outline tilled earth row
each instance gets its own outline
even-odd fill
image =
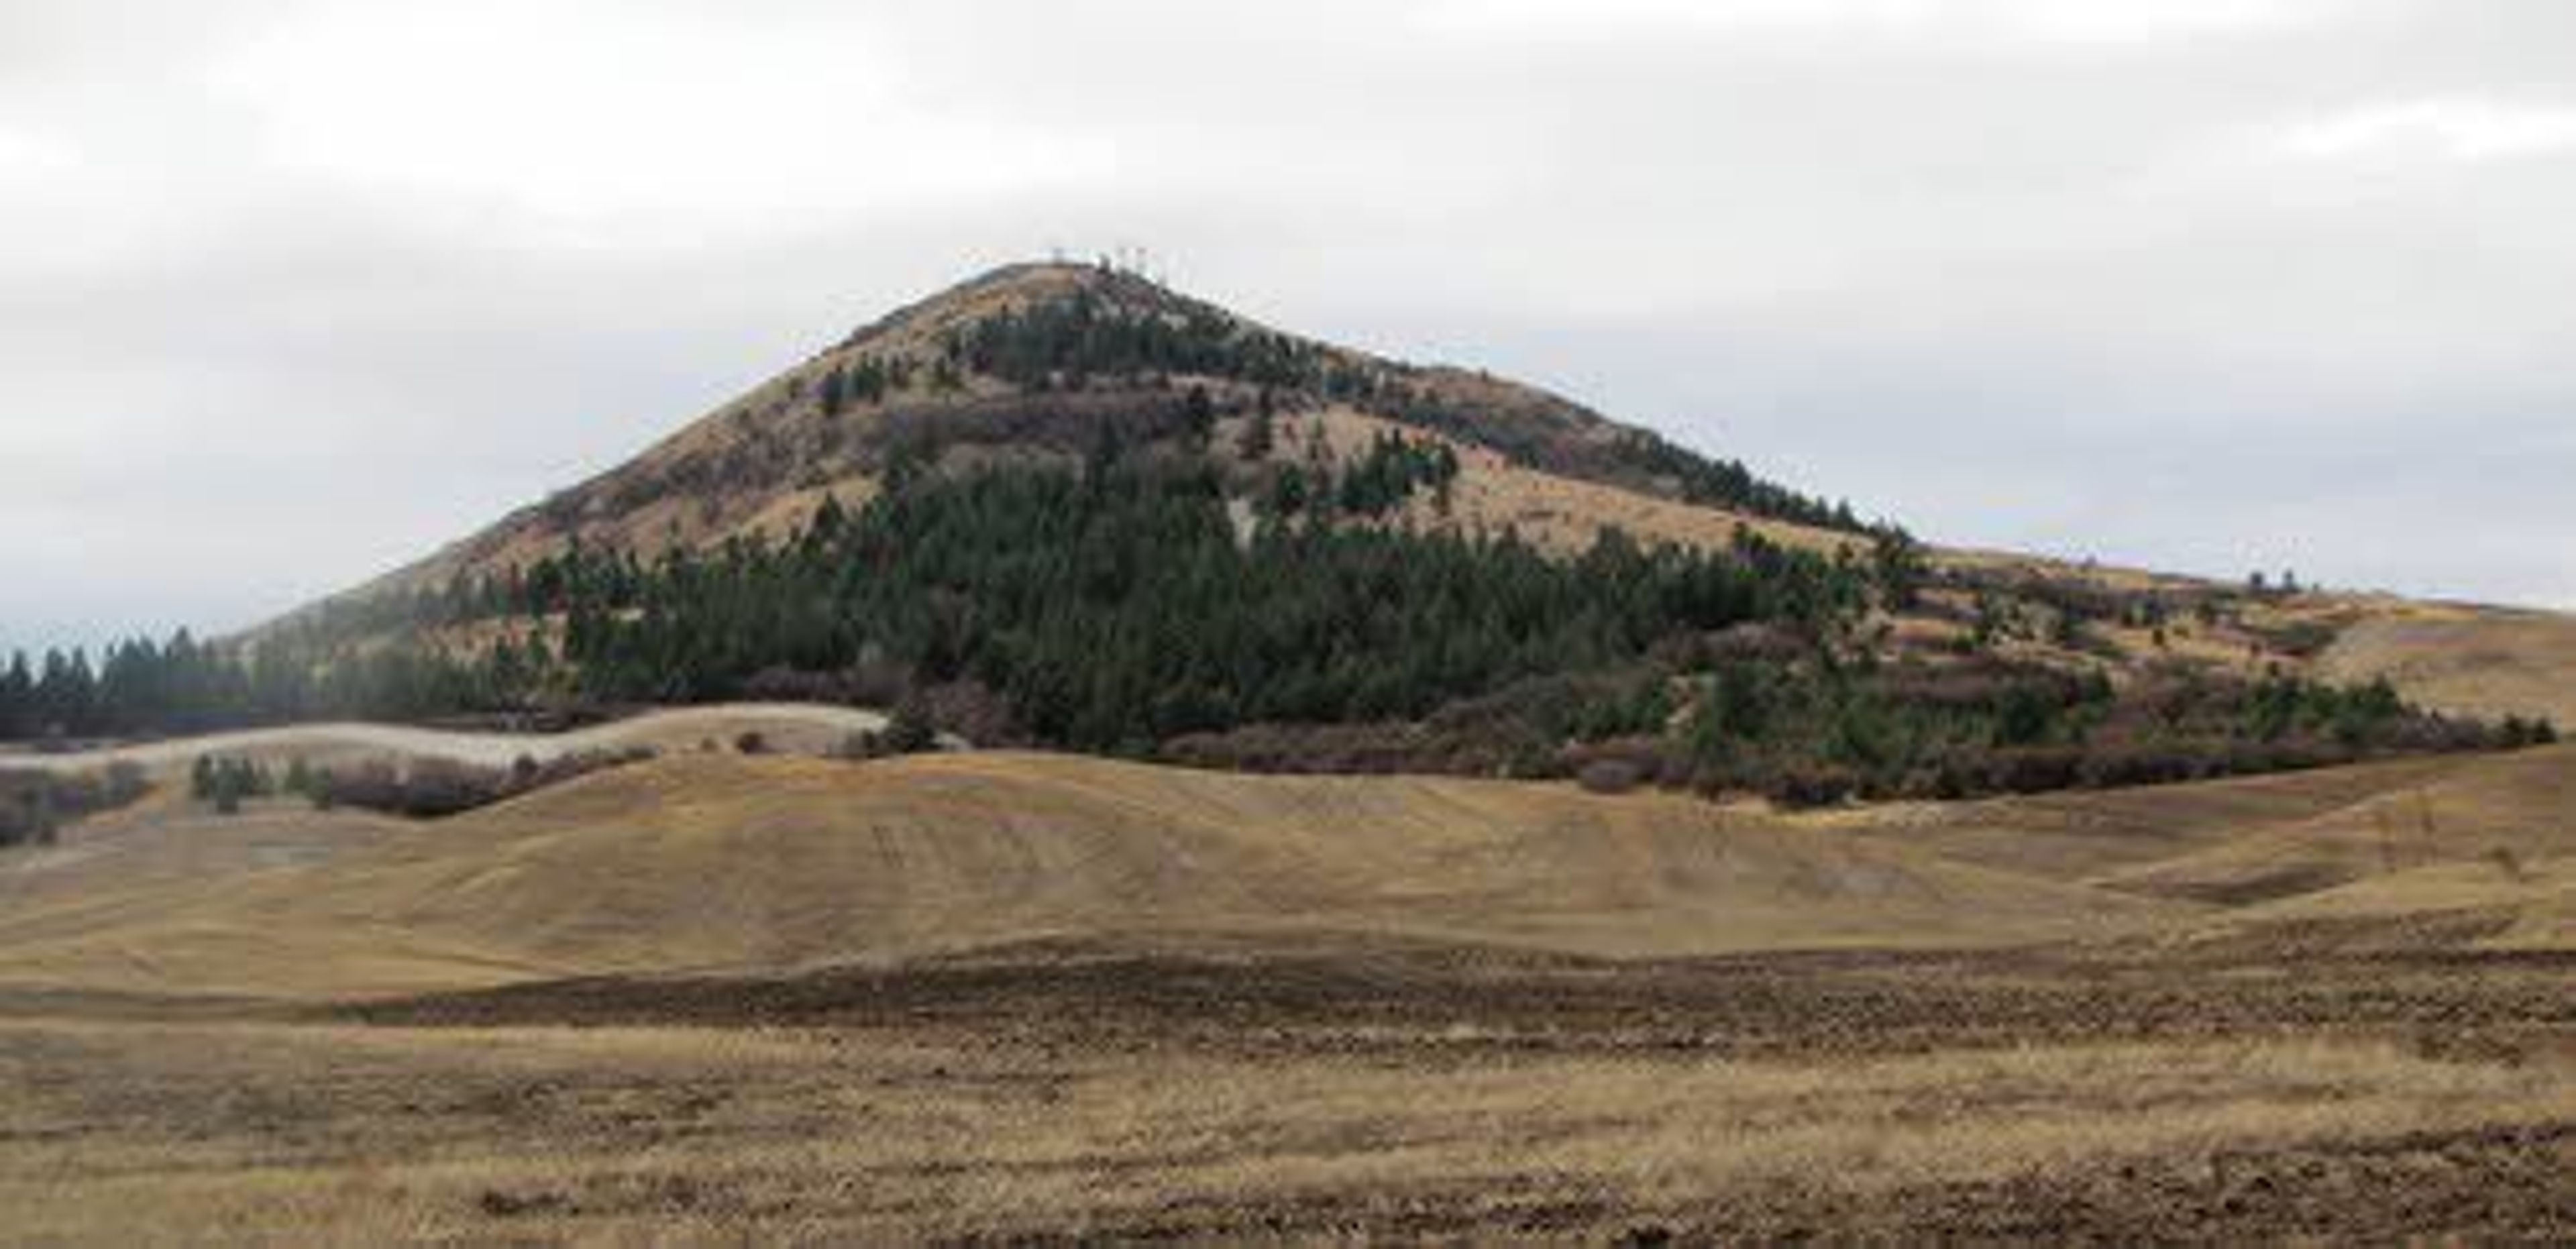
[[[1467,1054],[1687,1050],[1730,1056],[1886,1055],[2066,1041],[2203,1039],[2292,1033],[2394,1039],[2427,1053],[2504,1058],[2559,1052],[2576,1029],[2576,955],[2565,952],[2288,952],[2238,946],[2191,951],[2056,948],[1931,954],[1872,952],[1780,954],[1670,961],[1608,962],[1480,948],[1349,942],[1214,955],[1090,944],[1025,946],[954,960],[766,978],[589,978],[344,1008],[364,1021],[413,1025],[670,1024],[955,1030],[1040,1044],[1122,1049],[1177,1047],[1231,1053],[1392,1050]]]

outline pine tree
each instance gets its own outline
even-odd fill
[[[1185,436],[1195,446],[1204,447],[1212,435],[1216,418],[1213,402],[1204,385],[1192,384],[1184,394],[1182,416]]]
[[[35,735],[36,713],[36,686],[25,652],[14,652],[6,669],[0,671],[0,740],[22,740]]]
[[[1871,552],[1872,567],[1882,603],[1891,612],[1911,611],[1920,601],[1920,588],[1927,575],[1926,561],[1919,543],[1901,529],[1886,527],[1874,533]]]
[[[881,747],[886,753],[898,755],[918,753],[932,749],[936,744],[937,734],[923,707],[915,700],[907,700],[898,706],[881,739]]]
[[[846,397],[847,380],[840,366],[835,365],[824,376],[820,385],[818,400],[823,414],[827,417],[837,417],[842,411]]]

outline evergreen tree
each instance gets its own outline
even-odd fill
[[[1883,527],[1872,534],[1871,565],[1882,605],[1890,612],[1912,611],[1919,604],[1921,586],[1928,576],[1927,562],[1920,544],[1901,529]]]
[[[1192,384],[1184,394],[1182,416],[1185,435],[1194,446],[1204,446],[1212,435],[1216,418],[1213,402],[1204,385]]]
[[[937,735],[925,711],[917,701],[907,700],[898,706],[881,738],[881,746],[886,753],[898,755],[924,752],[935,748]]]
[[[14,652],[6,669],[0,671],[0,740],[23,740],[34,736],[37,717],[35,680],[24,651]]]
[[[847,380],[841,367],[836,365],[824,374],[819,387],[818,398],[819,406],[826,417],[837,417],[843,409],[847,396]]]

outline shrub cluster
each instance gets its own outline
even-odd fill
[[[571,753],[543,762],[524,754],[508,768],[478,767],[447,760],[420,759],[403,766],[384,760],[311,771],[309,796],[318,808],[344,805],[414,818],[439,818],[482,807],[596,772],[653,758],[650,748],[632,747],[620,750]]]
[[[62,774],[42,770],[0,768],[0,847],[24,844],[52,844],[63,825],[137,801],[149,788],[142,768],[129,763],[117,763],[93,772]]]

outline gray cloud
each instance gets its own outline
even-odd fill
[[[1527,377],[1962,544],[2034,547],[2220,574],[2287,565],[2336,583],[2576,606],[2575,382],[2562,354],[2576,334],[2576,98],[2562,72],[2576,11],[2553,3],[2211,0],[2145,5],[2046,0],[1319,4],[939,5],[125,3],[16,4],[0,16],[0,516],[0,647],[180,623],[227,628],[369,575],[610,462],[872,314],[985,265],[1062,246],[1150,245],[1180,283],[1294,329]]]

